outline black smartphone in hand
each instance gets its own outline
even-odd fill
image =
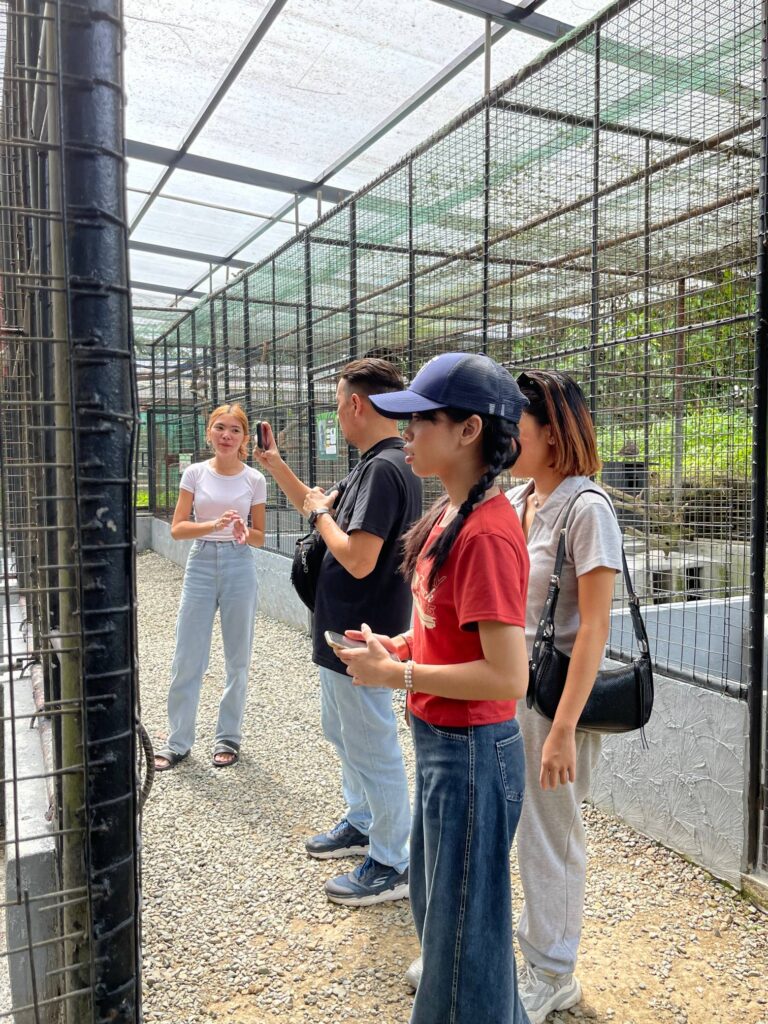
[[[263,451],[266,448],[265,439],[265,433],[263,421],[258,421],[255,426],[255,433],[256,447]]]

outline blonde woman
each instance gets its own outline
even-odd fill
[[[249,668],[252,652],[258,591],[254,550],[264,544],[266,484],[263,474],[245,464],[249,434],[247,417],[239,404],[221,405],[210,414],[205,437],[214,454],[210,459],[190,465],[183,474],[171,529],[174,540],[194,540],[186,565],[176,629],[176,643],[168,702],[169,735],[165,745],[155,753],[155,769],[162,772],[175,767],[188,756],[194,741],[196,717],[203,677],[208,665],[214,616],[220,610],[226,677],[220,704],[212,764],[218,768],[230,767],[238,761]]]

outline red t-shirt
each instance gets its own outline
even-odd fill
[[[418,559],[413,578],[414,616],[413,658],[416,663],[429,665],[458,664],[484,659],[477,623],[485,620],[524,627],[529,565],[527,549],[518,515],[503,494],[488,500],[473,511],[459,533],[432,589],[426,590],[431,560],[423,556],[443,527],[438,524],[433,530]],[[515,716],[516,701],[459,700],[415,692],[409,696],[409,709],[416,716],[434,725],[467,727],[505,721]],[[418,687],[418,669],[415,682]]]

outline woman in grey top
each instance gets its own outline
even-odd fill
[[[529,656],[548,588],[566,508],[580,489],[592,489],[574,502],[568,520],[566,551],[555,621],[558,648],[571,657],[565,688],[553,723],[523,705],[517,711],[526,746],[526,795],[517,837],[519,865],[525,900],[517,935],[525,961],[519,993],[532,1024],[541,1024],[549,1013],[576,1005],[581,999],[581,987],[574,973],[582,924],[586,862],[585,839],[580,806],[590,789],[590,776],[599,753],[600,737],[575,728],[604,657],[616,573],[621,570],[622,535],[607,499],[589,478],[600,469],[594,426],[583,393],[572,378],[559,372],[532,370],[519,376],[517,382],[530,404],[520,417],[520,455],[515,465],[515,475],[530,481],[509,491],[507,496],[520,516],[531,559],[525,633]]]

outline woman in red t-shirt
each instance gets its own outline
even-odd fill
[[[339,652],[356,684],[406,689],[416,758],[416,782],[410,854],[410,894],[412,911],[422,950],[423,967],[410,1024],[529,1023],[518,997],[512,938],[509,853],[521,811],[524,783],[524,756],[514,703],[526,693],[528,666],[524,635],[528,556],[519,520],[495,481],[500,473],[514,463],[519,449],[517,423],[526,401],[510,374],[486,356],[447,352],[425,364],[407,391],[369,397],[381,413],[410,420],[404,433],[407,460],[418,477],[438,476],[447,492],[406,535],[404,572],[411,577],[415,610],[413,634],[392,638],[373,635],[367,625],[347,635],[366,639],[366,648]]]

